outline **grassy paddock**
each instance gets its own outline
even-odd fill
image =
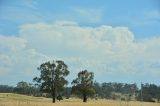
[[[54,104],[53,104],[51,99],[41,97],[37,97],[27,96],[17,94],[7,93],[0,93],[0,106],[160,106],[160,103],[154,103],[144,102],[132,101],[128,102],[122,101],[106,100],[91,100],[89,99],[87,103],[83,103],[82,100],[73,98],[71,99],[66,99],[62,101],[58,101]]]

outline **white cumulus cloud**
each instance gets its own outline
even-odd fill
[[[141,40],[135,38],[133,33],[126,27],[114,27],[105,25],[96,27],[82,26],[75,22],[63,21],[59,21],[52,23],[45,23],[25,24],[20,27],[18,36],[0,36],[0,61],[1,63],[0,68],[1,72],[5,72],[2,70],[7,70],[8,73],[14,71],[21,74],[21,75],[26,74],[34,76],[38,71],[35,70],[41,62],[54,59],[61,59],[65,61],[69,66],[71,70],[71,78],[79,71],[83,69],[87,69],[94,72],[97,79],[101,79],[103,77],[104,80],[107,80],[106,76],[123,74],[123,76],[127,76],[132,74],[136,76],[144,76],[148,75],[154,77],[160,75],[160,60],[159,62],[160,54],[159,56],[160,48],[160,37],[153,38],[139,39]]]

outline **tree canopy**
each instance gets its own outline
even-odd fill
[[[55,103],[56,95],[57,97],[57,92],[61,91],[63,89],[64,85],[68,83],[68,82],[65,78],[69,73],[68,67],[63,61],[59,60],[55,61],[50,62],[50,61],[44,63],[39,66],[41,67],[38,67],[38,70],[40,70],[40,77],[35,77],[33,80],[37,82],[40,87],[42,91],[49,93],[51,93],[53,101],[53,103]]]
[[[72,93],[79,94],[81,94],[83,98],[83,102],[87,102],[88,95],[89,96],[90,96],[94,95],[95,91],[93,85],[94,74],[91,72],[87,72],[89,71],[86,70],[82,71],[78,73],[78,77],[72,81],[72,85],[73,85],[72,89]]]

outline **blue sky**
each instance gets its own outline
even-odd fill
[[[98,1],[94,0],[83,0],[79,1],[71,0],[66,1],[62,0],[56,1],[58,0],[47,0],[43,1],[29,0],[15,1],[17,0],[1,0],[0,4],[1,6],[0,12],[1,18],[1,33],[8,34],[12,34],[18,31],[17,27],[22,24],[27,23],[33,23],[41,21],[50,23],[56,20],[68,20],[75,21],[82,25],[96,26],[99,25],[105,24],[113,26],[126,26],[130,28],[136,35],[136,37],[142,37],[154,35],[155,36],[159,34],[160,32],[158,29],[160,27],[159,22],[159,6],[160,4],[158,0],[140,0],[142,1],[136,0],[133,1],[129,0],[124,0],[120,1],[114,0],[102,0]],[[12,31],[7,31],[5,30],[9,28]]]
[[[0,74],[0,84],[4,84],[15,85],[18,80],[31,81],[34,76],[38,75],[38,71],[36,69],[40,63],[54,59],[63,59],[69,66],[72,74],[67,78],[71,81],[80,70],[87,69],[94,72],[96,80],[100,82],[107,82],[111,81],[135,83],[146,82],[159,84],[160,68],[159,54],[160,50],[160,4],[159,0],[92,0],[13,0],[0,0]]]

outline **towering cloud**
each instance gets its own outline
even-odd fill
[[[81,26],[75,22],[62,21],[58,21],[53,23],[45,23],[25,24],[20,27],[18,36],[8,36],[0,35],[0,42],[0,76],[2,76],[2,73],[18,73],[22,76],[26,76],[31,77],[35,76],[36,72],[36,67],[43,61],[51,59],[63,59],[70,66],[71,72],[71,76],[81,69],[86,68],[95,72],[95,75],[97,75],[97,79],[103,77],[112,75],[118,76],[121,72],[125,76],[133,74],[137,76],[145,76],[150,75],[151,77],[160,76],[160,60],[159,62],[160,55],[158,54],[160,51],[160,39],[158,36],[157,38],[139,39],[134,38],[134,34],[126,27],[113,27],[104,25],[97,27],[85,26]]]

